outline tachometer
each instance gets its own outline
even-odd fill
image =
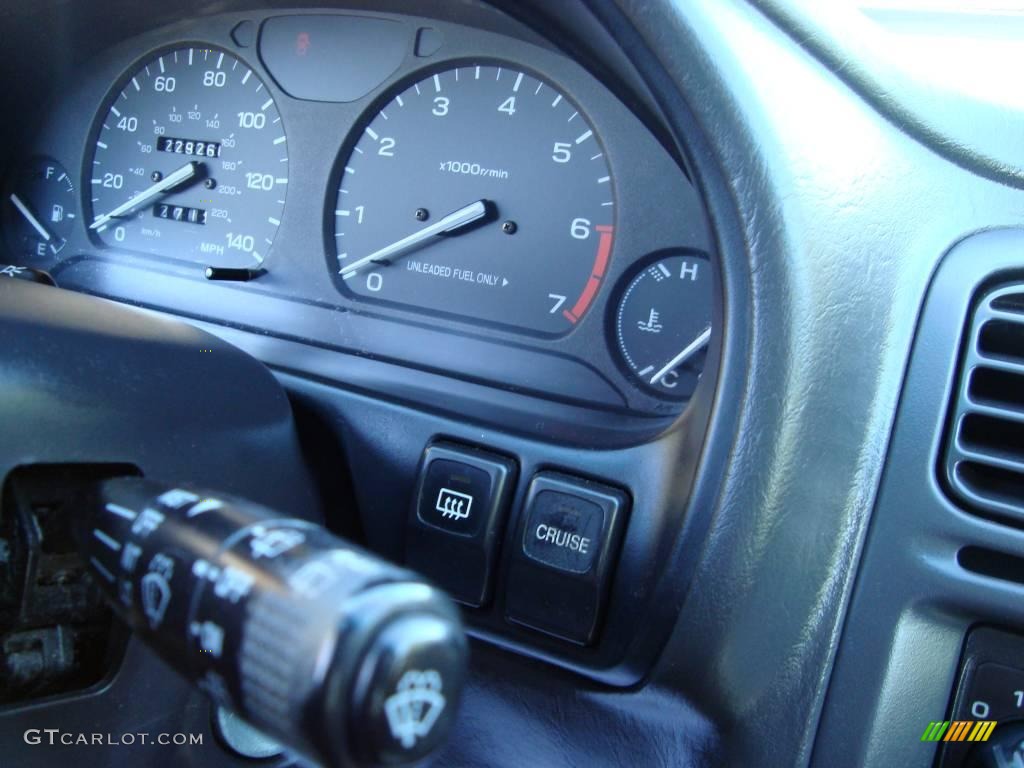
[[[577,324],[592,304],[608,268],[614,233],[614,192],[611,172],[598,136],[578,106],[552,84],[513,66],[473,64],[436,72],[398,92],[365,123],[344,159],[333,214],[335,224],[332,269],[340,289],[356,297],[427,311],[460,316],[549,335],[563,334]]]
[[[106,245],[226,267],[250,267],[262,265],[272,244],[282,216],[288,180],[286,136],[274,101],[256,72],[228,52],[206,46],[165,51],[127,76],[98,128],[93,154],[86,172],[91,212],[90,230]]]

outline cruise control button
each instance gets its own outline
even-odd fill
[[[601,506],[579,496],[548,490],[538,493],[530,506],[529,517],[524,535],[523,550],[532,559],[563,571],[585,574],[593,567],[600,550],[604,518],[604,512]]]
[[[445,589],[456,600],[475,607],[483,606],[490,598],[495,564],[495,555],[515,477],[515,463],[510,459],[473,448],[444,443],[428,446],[421,464],[419,485],[410,515],[406,551],[406,562]]]
[[[517,545],[512,553],[505,596],[505,612],[507,620],[580,644],[590,644],[596,640],[625,521],[627,497],[621,490],[557,473],[540,473],[532,481],[516,536]]]

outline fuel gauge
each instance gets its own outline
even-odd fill
[[[688,398],[693,394],[703,369],[706,348],[711,336],[712,278],[709,260],[703,255],[688,253],[661,257],[635,275],[623,292],[616,312],[616,332],[618,348],[624,362],[642,388],[652,393],[673,398]]]
[[[31,160],[15,172],[3,202],[4,228],[12,255],[30,260],[58,254],[64,246],[75,218],[75,191],[71,178],[62,166],[51,158],[39,157]]]

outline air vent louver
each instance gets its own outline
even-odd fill
[[[951,423],[951,437],[947,445],[944,470],[947,483],[956,500],[983,514],[1000,517],[1024,525],[1024,283],[999,287],[985,295],[975,309],[966,343]]]

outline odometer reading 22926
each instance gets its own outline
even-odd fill
[[[544,334],[562,334],[578,323],[593,302],[608,267],[613,242],[614,194],[610,170],[598,137],[577,106],[549,83],[514,68],[469,64],[430,75],[395,95],[364,127],[344,161],[334,213],[335,275],[341,289],[362,298],[504,325]]]
[[[91,229],[106,245],[223,267],[256,267],[263,264],[280,223],[288,180],[286,138],[275,103],[258,76],[244,63],[221,49],[194,47],[168,51],[149,60],[127,78],[99,127],[91,165],[87,168],[92,214]]]

